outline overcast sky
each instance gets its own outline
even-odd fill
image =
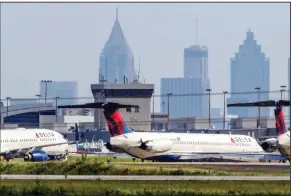
[[[16,4],[1,4],[1,98],[8,96],[15,98],[27,98],[39,93],[39,80],[48,79],[56,81],[69,80],[76,80],[79,84],[78,96],[92,96],[90,89],[90,84],[97,83],[98,78],[99,58],[100,52],[109,36],[115,19],[115,7],[119,6],[119,19],[123,30],[136,59],[136,68],[138,67],[137,58],[141,57],[141,77],[145,78],[147,83],[154,83],[156,94],[160,94],[160,77],[183,77],[183,49],[195,43],[195,18],[199,17],[199,24],[198,43],[207,46],[209,50],[209,75],[213,92],[220,92],[224,90],[229,90],[230,72],[229,74],[230,59],[238,51],[238,47],[243,41],[249,28],[253,31],[258,42],[262,47],[262,51],[270,58],[271,66],[271,90],[277,90],[281,84],[287,85],[287,65],[290,52],[290,8],[288,3],[268,3],[263,4],[247,3],[243,4],[235,3],[209,3],[205,4],[197,3],[188,4],[184,3],[176,4],[172,3],[166,4],[146,4],[138,3],[134,4],[94,3],[60,3]],[[212,99],[214,107],[222,107],[222,97]]]

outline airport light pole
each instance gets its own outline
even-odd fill
[[[56,106],[55,107],[56,123],[58,123],[58,102],[57,102],[60,97],[55,97]]]
[[[171,93],[167,93],[168,101],[168,129],[169,131],[170,123],[170,105],[169,100],[170,102],[170,96],[174,95]]]
[[[257,128],[261,127],[260,126],[260,106],[258,106],[258,119]],[[255,90],[257,90],[258,94],[258,101],[260,101],[260,92],[261,88],[260,87],[256,87]]]
[[[165,106],[164,108],[165,102],[166,101],[162,101],[162,111],[165,112]],[[166,129],[165,125],[167,124],[163,123],[163,129]]]
[[[279,86],[281,87],[280,91],[281,95],[281,101],[283,98],[283,93],[285,90],[286,86],[284,85]],[[284,108],[282,108],[283,113],[284,112]]]
[[[6,103],[7,115],[5,116],[8,116],[9,108],[9,100],[11,100],[11,97],[6,97]]]
[[[1,124],[2,124],[2,107],[5,106],[3,105],[3,102],[0,101],[0,131],[1,131],[2,125]],[[0,132],[0,136],[1,136],[1,132]],[[0,139],[2,139],[0,138]],[[0,140],[0,141],[2,141]]]
[[[211,89],[209,88],[205,90],[208,92],[208,98],[209,104],[208,102],[209,109],[208,113],[209,127],[210,130],[211,126],[211,104],[210,95]]]
[[[45,104],[46,106],[47,94],[47,84],[53,82],[50,80],[41,80],[42,83],[45,83]]]
[[[286,86],[284,85],[279,86],[281,87],[280,91],[281,95],[281,101],[283,98],[283,93],[285,90]]]
[[[226,94],[229,92],[227,91],[223,91],[224,99],[224,109],[223,122],[223,129],[225,129],[225,125],[226,111]]]
[[[155,104],[154,100],[155,96],[154,98],[154,94],[152,95],[153,101],[153,116],[152,114],[153,122],[153,128],[156,129],[155,126],[155,120],[154,107],[154,102]]]
[[[38,121],[39,125],[39,129],[40,127],[40,122],[39,124],[40,120],[40,99],[41,95],[39,94],[38,94],[34,96],[38,97],[38,117],[39,121],[38,119],[39,123]]]

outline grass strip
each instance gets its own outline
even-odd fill
[[[136,182],[128,181],[103,181],[47,181],[35,180],[33,181],[11,180],[0,181],[0,191],[1,195],[44,195],[42,196],[53,195],[57,196],[60,195],[91,195],[134,196],[146,196],[155,195],[162,196],[166,195],[175,196],[205,196],[228,195],[253,196],[284,196],[290,195],[290,183],[288,182],[266,181],[268,182],[260,181],[184,181],[134,181]]]
[[[216,167],[197,165],[137,165],[115,164],[108,163],[105,161],[101,161],[97,158],[93,159],[84,159],[80,158],[73,161],[71,160],[64,162],[53,161],[45,162],[20,162],[0,163],[0,174],[24,174],[47,175],[185,175],[220,176],[230,175],[232,176],[236,175],[245,176],[261,176],[267,175],[269,176],[274,175],[286,176],[291,174],[289,170],[257,169],[225,167]]]

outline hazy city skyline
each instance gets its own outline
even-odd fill
[[[86,3],[82,4],[64,3],[51,4],[42,3],[34,4],[27,3],[23,4],[1,4],[1,98],[8,96],[15,98],[22,98],[33,97],[38,91],[38,84],[42,79],[57,81],[73,80],[78,82],[78,96],[83,97],[93,97],[89,84],[98,83],[99,56],[112,28],[115,18],[116,5],[119,9],[119,20],[124,33],[135,57],[135,69],[137,69],[138,58],[141,57],[141,78],[145,78],[147,83],[155,83],[155,94],[160,94],[160,77],[183,77],[183,52],[185,48],[195,43],[195,18],[199,18],[198,43],[209,48],[209,75],[212,92],[220,92],[230,89],[230,60],[238,50],[238,46],[242,44],[247,30],[250,29],[254,32],[255,38],[262,47],[262,51],[270,60],[270,90],[279,90],[280,85],[287,85],[288,59],[290,55],[290,5],[286,3],[228,3],[157,4],[127,3],[117,4],[107,3]],[[223,96],[212,99],[212,107],[222,107]],[[157,98],[156,102],[157,107],[159,102]]]

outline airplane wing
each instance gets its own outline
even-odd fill
[[[65,144],[67,144],[67,142],[63,142],[63,143],[50,144],[37,146],[33,146],[28,148],[22,148],[10,149],[9,151],[1,152],[0,155],[13,154],[25,154],[30,152],[34,150],[40,150],[44,147],[55,146]]]

